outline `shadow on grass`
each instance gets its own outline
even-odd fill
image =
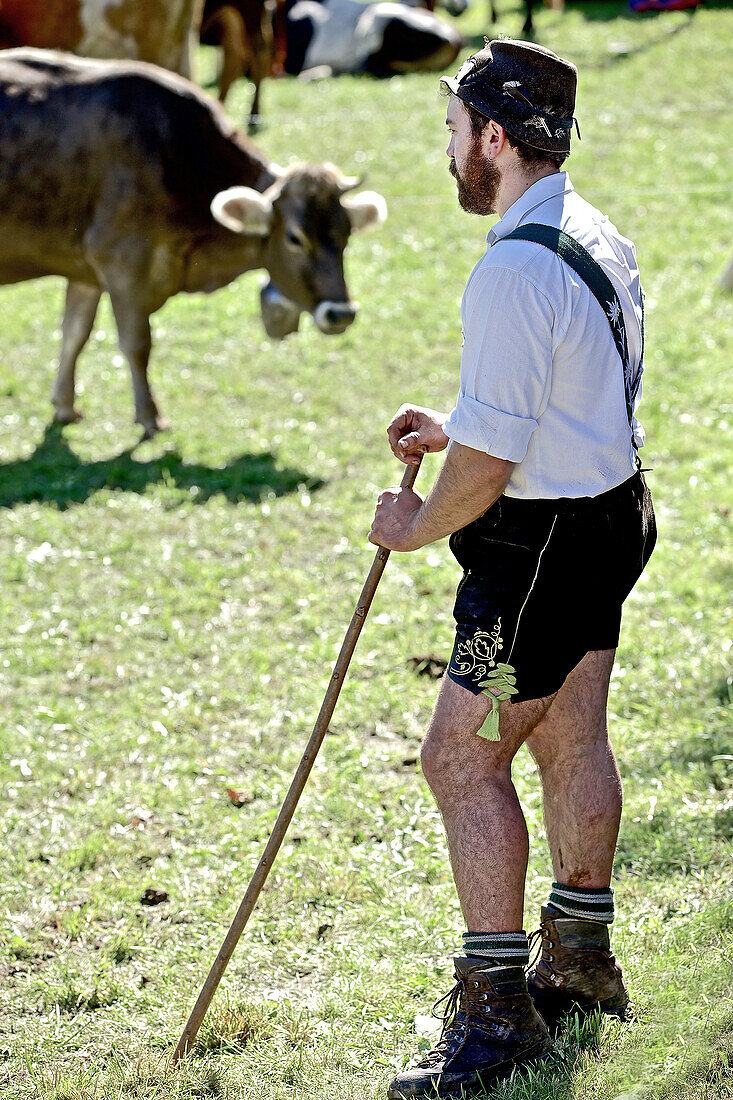
[[[142,493],[151,485],[160,484],[187,493],[190,500],[198,504],[204,503],[217,494],[223,495],[230,503],[257,502],[271,495],[280,496],[294,491],[301,485],[312,491],[324,486],[324,481],[289,467],[279,467],[272,453],[242,454],[223,467],[188,464],[174,451],[146,461],[134,459],[134,446],[109,459],[86,462],[71,450],[59,425],[50,425],[45,431],[43,439],[30,457],[0,465],[0,508],[11,508],[19,504],[35,502],[55,503],[60,510],[85,501],[101,489]]]

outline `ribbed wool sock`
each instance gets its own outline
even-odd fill
[[[566,916],[577,919],[591,920],[610,925],[614,919],[614,893],[612,888],[596,890],[572,886],[572,887],[553,882],[548,905]]]
[[[462,953],[467,956],[485,959],[493,966],[528,966],[528,941],[526,932],[522,931],[515,933],[465,933],[462,937]]]

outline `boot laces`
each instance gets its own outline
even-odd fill
[[[528,945],[529,955],[528,962],[525,968],[527,974],[538,962],[542,953],[544,930],[541,926],[529,933],[528,940]]]
[[[442,997],[437,1000],[432,1007],[431,1013],[433,1017],[442,1021],[441,1035],[436,1045],[425,1054],[418,1064],[422,1067],[428,1068],[442,1061],[446,1061],[458,1053],[467,1036],[469,997],[466,978],[473,972],[484,968],[484,963],[479,963],[464,975],[456,975],[457,979],[453,987]],[[462,1023],[456,1023],[456,1018],[461,1006],[462,999],[466,1008],[465,1019]],[[441,1012],[437,1011],[441,1005],[445,1005]]]

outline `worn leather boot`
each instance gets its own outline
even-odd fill
[[[386,1091],[390,1100],[408,1100],[425,1097],[452,1097],[484,1088],[510,1074],[514,1066],[545,1056],[552,1047],[552,1041],[528,994],[525,976],[522,967],[490,967],[487,961],[476,958],[456,957],[455,962],[456,985],[442,1000],[447,1002],[442,1033],[436,1047],[422,1056],[415,1066],[399,1073]]]
[[[608,925],[599,922],[566,917],[554,909],[542,907],[540,931],[542,939],[541,958],[527,976],[528,990],[535,1007],[553,1035],[557,1029],[560,1018],[570,1012],[586,1015],[597,1010],[625,1019],[629,996],[620,967],[611,951]]]

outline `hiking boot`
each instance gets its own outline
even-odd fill
[[[456,986],[440,1001],[447,1001],[441,1037],[435,1047],[420,1058],[416,1065],[398,1074],[387,1090],[389,1100],[411,1100],[424,1097],[452,1097],[486,1087],[510,1074],[514,1066],[546,1055],[552,1047],[552,1041],[528,994],[525,976],[522,967],[491,967],[488,961],[458,956],[455,960]]]
[[[542,938],[541,958],[527,976],[528,991],[535,1007],[553,1034],[561,1017],[570,1011],[585,1016],[595,1010],[624,1019],[629,1001],[628,991],[624,982],[621,969],[611,951],[608,925],[596,921],[570,918],[551,908],[542,907],[539,933]]]

